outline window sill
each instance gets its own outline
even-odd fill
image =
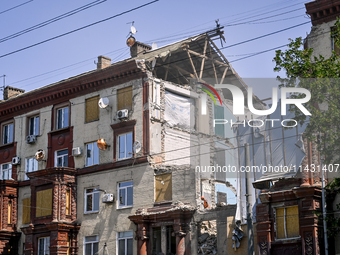
[[[157,206],[168,206],[172,204],[172,200],[167,201],[155,202],[154,203],[155,208]]]
[[[276,238],[274,243],[293,243],[301,241],[301,236],[297,237],[295,237],[282,239],[278,239]]]
[[[99,209],[98,211],[94,211],[84,212],[84,215],[96,214],[99,213]]]
[[[117,210],[128,209],[133,207],[133,205],[130,206],[118,207]]]
[[[14,145],[14,142],[11,143],[3,144],[0,145],[1,150],[3,148],[10,147]]]
[[[70,126],[62,128],[58,129],[55,129],[49,132],[49,133],[53,133],[51,134],[65,131],[68,131],[70,128]]]
[[[117,162],[120,161],[128,160],[134,158],[132,156],[130,157],[118,159],[116,160]]]

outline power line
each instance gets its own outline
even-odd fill
[[[154,0],[152,1],[147,3],[139,6],[120,13],[115,15],[98,21],[87,25],[70,31],[53,37],[25,47],[0,56],[0,58],[22,51],[36,46],[53,40],[73,33],[98,24],[109,20],[123,15],[136,10],[144,7],[159,1],[161,0]]]
[[[231,61],[230,62],[230,63],[235,62],[248,58],[256,56],[270,51],[282,48],[288,46],[286,45],[287,44],[283,45],[273,48],[266,50],[253,54],[252,55],[241,58]]]
[[[8,40],[12,39],[27,33],[37,29],[48,25],[53,23],[57,21],[73,15],[78,13],[89,8],[93,7],[106,1],[108,0],[97,0],[95,1],[90,3],[83,6],[77,8],[71,11],[70,11],[58,16],[43,22],[28,28],[20,31],[13,34],[0,39],[0,43],[4,42]]]
[[[0,12],[0,14],[2,14],[9,11],[24,5],[28,3],[33,1],[34,0],[30,0],[28,1],[23,3],[16,6],[10,8],[6,10]]]

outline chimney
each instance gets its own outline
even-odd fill
[[[107,57],[101,55],[99,56],[98,57],[97,69],[103,69],[110,66],[111,64],[111,59]]]
[[[6,87],[5,88],[3,94],[3,99],[6,100],[13,98],[19,95],[24,93],[26,91],[24,90],[8,86]]]
[[[136,41],[134,45],[130,47],[130,53],[132,58],[136,57],[142,53],[143,53],[152,49],[152,47],[146,44]]]

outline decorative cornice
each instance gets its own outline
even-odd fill
[[[26,93],[15,98],[0,103],[0,118],[6,120],[18,115],[48,106],[67,101],[73,98],[93,92],[102,89],[114,86],[136,79],[146,77],[146,74],[137,67],[136,62],[133,60],[128,62],[117,65],[114,65],[101,70],[96,71],[76,77],[68,79],[52,85]]]
[[[321,24],[325,22],[335,21],[336,19],[340,14],[340,0],[335,0],[331,1],[327,0],[318,0],[316,1],[310,2],[305,4],[306,8],[306,13],[310,15],[312,23],[313,26]]]

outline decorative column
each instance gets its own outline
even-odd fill
[[[184,223],[182,223],[181,219],[177,219],[179,218],[175,219],[174,220],[174,230],[176,237],[176,255],[185,255],[186,253],[185,236],[186,238],[187,233],[187,229]]]
[[[149,232],[149,224],[146,222],[140,221],[137,225],[136,237],[137,243],[137,255],[146,255],[148,254],[148,250]]]
[[[52,222],[58,222],[58,208],[60,200],[59,199],[59,184],[57,181],[53,183],[53,187],[52,206]]]

